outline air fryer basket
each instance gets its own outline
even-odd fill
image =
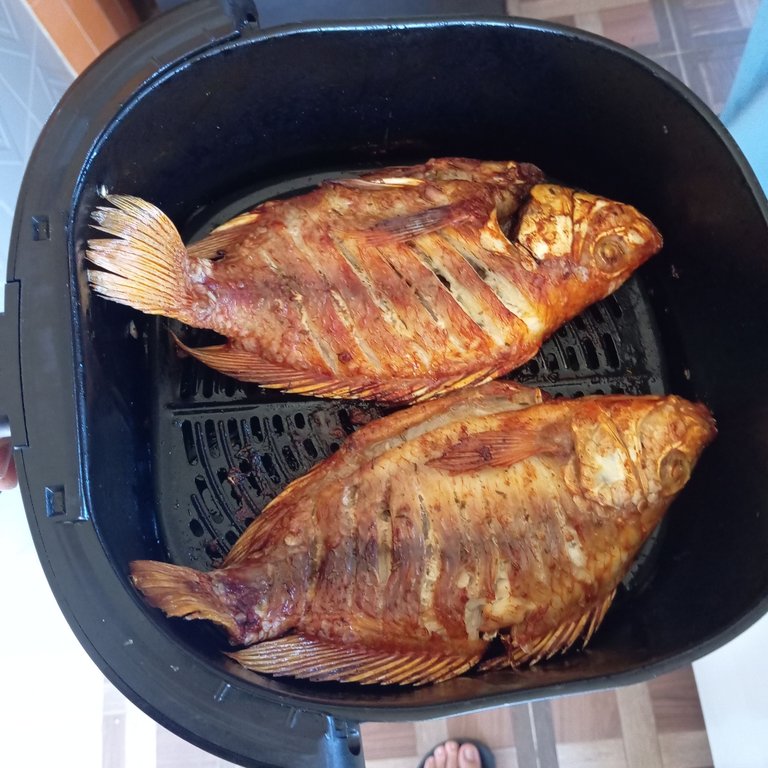
[[[259,28],[249,4],[198,1],[158,19],[103,56],[70,90],[37,144],[17,206],[0,339],[4,353],[18,348],[20,355],[0,371],[0,407],[8,413],[29,521],[43,564],[60,605],[84,646],[114,684],[162,724],[210,751],[250,766],[362,766],[357,721],[430,717],[639,680],[700,656],[740,632],[765,611],[768,588],[768,432],[765,297],[768,293],[768,218],[765,200],[739,151],[706,107],[659,68],[626,50],[584,33],[517,20],[457,20]],[[203,623],[166,619],[146,605],[128,582],[128,563],[135,558],[158,558],[205,568],[216,563],[247,524],[286,482],[329,453],[357,426],[383,412],[374,405],[284,396],[225,378],[176,353],[168,331],[175,328],[194,344],[204,335],[90,296],[85,282],[83,252],[99,188],[145,197],[165,210],[189,239],[258,200],[303,189],[328,175],[444,155],[529,160],[564,182],[633,203],[652,218],[665,236],[665,249],[618,292],[557,332],[515,378],[567,397],[596,392],[674,392],[706,402],[716,415],[720,433],[626,584],[587,652],[567,654],[530,670],[491,672],[418,689],[319,684],[250,674],[221,655],[222,635]]]

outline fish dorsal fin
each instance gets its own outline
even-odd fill
[[[451,204],[431,208],[411,214],[397,216],[379,221],[367,229],[357,231],[353,233],[370,245],[381,245],[404,242],[419,236],[435,232],[446,227],[459,224],[469,219],[473,215],[468,206],[459,204]]]
[[[201,259],[215,259],[225,257],[230,247],[243,237],[245,228],[250,227],[261,215],[257,212],[250,212],[239,215],[215,229],[207,236],[201,240],[188,246],[187,252],[191,257]]]
[[[418,685],[443,681],[462,674],[478,662],[482,654],[478,652],[452,654],[446,651],[405,650],[346,643],[296,634],[261,643],[227,654],[243,666],[253,671],[280,676],[288,676],[320,681],[355,682],[362,684],[409,684]]]
[[[428,466],[445,471],[452,475],[477,471],[487,468],[507,467],[535,456],[562,456],[568,453],[569,447],[559,432],[523,422],[519,422],[514,428],[490,430],[463,437],[459,441],[452,445],[440,456],[427,462]]]

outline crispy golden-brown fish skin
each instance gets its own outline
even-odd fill
[[[507,382],[495,382],[457,392],[387,416],[356,431],[337,452],[284,490],[240,538],[220,569],[207,574],[169,564],[141,561],[132,563],[133,581],[153,605],[170,615],[210,619],[224,628],[233,644],[247,646],[232,656],[255,671],[325,680],[391,683],[421,683],[446,679],[477,665],[497,636],[508,649],[492,666],[532,663],[587,639],[603,619],[616,589],[638,551],[687,480],[703,448],[716,434],[708,409],[674,396],[603,396],[569,400],[544,400],[540,392]]]
[[[354,397],[396,403],[413,402],[502,375],[532,358],[548,335],[587,306],[612,292],[661,247],[661,237],[649,220],[631,206],[543,182],[543,173],[532,164],[444,158],[405,168],[390,168],[355,179],[327,182],[312,192],[286,200],[269,201],[221,226],[202,241],[186,249],[170,220],[151,204],[137,198],[112,194],[93,215],[98,228],[116,237],[90,240],[86,256],[98,268],[87,272],[93,290],[109,299],[220,333],[229,339],[224,345],[186,350],[203,362],[236,378],[292,392],[331,397]]]

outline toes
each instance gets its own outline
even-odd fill
[[[430,756],[425,760],[423,768],[437,768],[435,762],[434,756]]]
[[[444,745],[440,745],[435,748],[433,753],[433,757],[435,765],[435,768],[447,768],[446,757],[447,757],[445,747]]]
[[[481,765],[479,752],[474,745],[468,743],[462,745],[458,755],[458,768],[477,768]]]
[[[446,768],[458,768],[459,764],[459,746],[457,742],[450,740],[445,743],[446,761]]]

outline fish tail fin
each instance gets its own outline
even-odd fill
[[[115,237],[94,239],[88,242],[86,258],[101,270],[88,270],[88,279],[93,291],[107,298],[151,314],[158,314],[184,320],[189,301],[188,291],[190,259],[179,232],[169,218],[155,206],[137,197],[121,195],[106,195],[105,199],[112,207],[100,206],[92,214],[95,228]]]
[[[211,573],[202,572],[191,568],[151,560],[138,560],[131,563],[131,579],[135,587],[142,592],[152,606],[161,609],[167,616],[191,619],[205,619],[213,622],[226,629],[233,641],[237,642],[240,638],[242,631],[232,614],[232,610],[223,596],[215,590]]]

